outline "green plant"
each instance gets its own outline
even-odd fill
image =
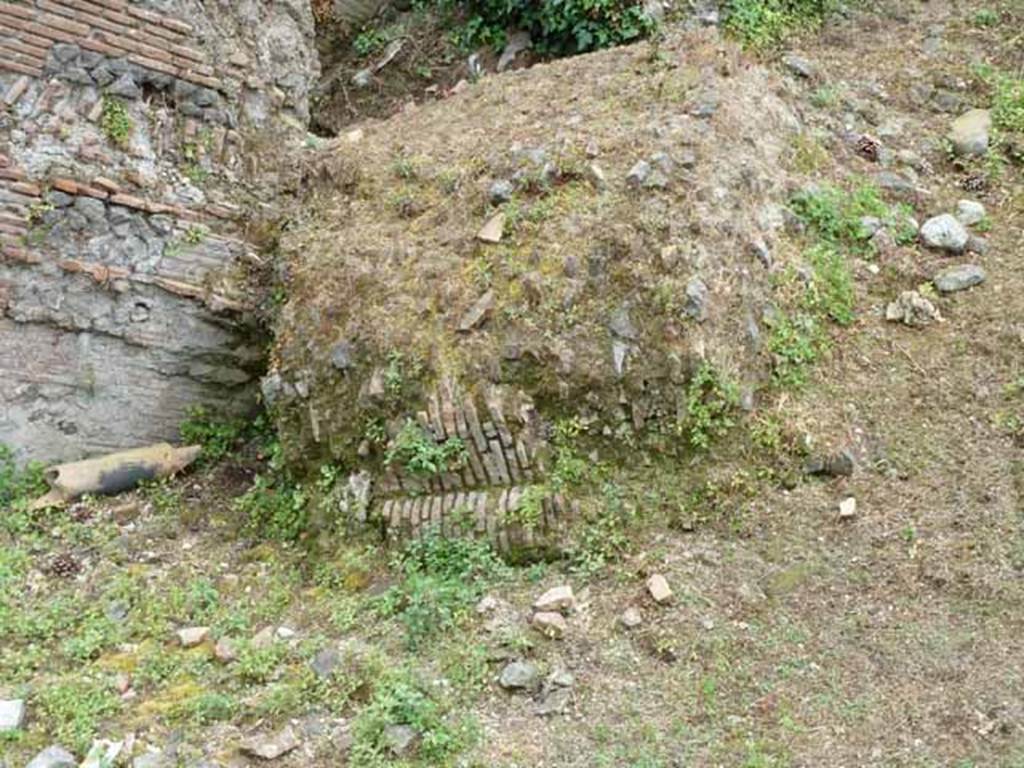
[[[635,519],[635,508],[626,501],[621,486],[611,482],[605,482],[602,486],[602,497],[596,508],[587,510],[575,533],[575,542],[569,551],[569,560],[573,570],[586,574],[593,573],[619,558],[628,548],[627,526]]]
[[[506,521],[518,525],[527,530],[537,530],[543,517],[543,502],[550,492],[546,485],[531,485],[523,491],[514,507],[506,514]]]
[[[754,48],[768,48],[778,45],[792,32],[817,25],[825,16],[837,7],[836,0],[727,0],[724,9],[724,28],[745,45]]]
[[[306,530],[309,519],[308,497],[302,487],[292,483],[286,476],[276,473],[272,475],[263,474],[257,475],[251,488],[233,502],[234,509],[243,514],[247,519],[249,529],[259,535],[282,541],[295,541]]]
[[[812,269],[812,276],[807,285],[804,294],[804,307],[810,312],[827,316],[839,325],[845,326],[851,324],[854,318],[853,310],[855,299],[852,276],[846,260],[837,249],[825,244],[819,244],[810,249],[805,255]]]
[[[459,467],[466,460],[467,452],[464,441],[458,437],[451,437],[442,442],[436,440],[414,421],[409,419],[393,440],[385,455],[385,465],[399,464],[411,473],[426,476],[440,474]]]
[[[984,8],[975,12],[971,18],[971,22],[974,26],[983,27],[987,27],[994,26],[999,23],[999,16],[998,12],[992,9]]]
[[[221,460],[233,450],[246,431],[246,423],[237,419],[231,419],[215,415],[212,411],[204,406],[195,406],[188,409],[186,418],[181,424],[179,429],[183,442],[187,444],[198,444],[202,446],[202,456],[205,461],[211,463]]]
[[[250,684],[264,684],[270,680],[286,653],[286,646],[275,642],[265,645],[255,645],[251,643],[243,643],[239,646],[235,672],[241,681]]]
[[[813,317],[803,314],[793,317],[780,313],[773,321],[766,347],[772,358],[772,377],[777,386],[799,388],[806,384],[811,366],[817,361],[823,337],[819,324]]]
[[[376,28],[368,26],[352,39],[352,47],[354,52],[360,57],[365,58],[374,54],[383,48],[388,43],[388,38],[383,31]]]
[[[182,704],[179,715],[195,725],[204,725],[219,721],[230,720],[238,710],[238,704],[232,696],[223,693],[206,691]]]
[[[590,469],[589,462],[578,454],[576,442],[585,429],[582,422],[577,416],[556,421],[553,426],[551,440],[553,448],[553,458],[550,483],[553,491],[559,493],[582,482],[587,476]]]
[[[1003,74],[999,74],[994,78],[993,87],[992,121],[995,128],[1014,133],[1024,133],[1024,78]]]
[[[506,29],[521,29],[530,33],[535,49],[542,53],[556,55],[576,54],[629,42],[650,34],[657,26],[638,0],[469,0],[438,0],[435,4],[453,16],[453,11],[461,12],[460,22],[454,28],[452,37],[457,44],[466,49],[488,44],[497,49],[506,45]]]
[[[353,743],[349,760],[353,768],[384,768],[395,764],[387,736],[388,726],[404,725],[414,730],[419,740],[417,754],[421,764],[435,766],[448,764],[452,757],[470,746],[476,740],[476,730],[470,720],[455,718],[426,685],[405,667],[391,670],[376,684],[369,702],[358,714],[353,723]]]
[[[100,127],[110,142],[122,148],[128,144],[134,130],[134,124],[127,110],[125,103],[120,100],[105,94],[102,99],[102,105],[100,117]]]
[[[392,564],[402,574],[402,581],[379,598],[377,607],[384,614],[397,616],[404,627],[408,646],[415,648],[425,638],[456,626],[482,594],[488,581],[505,573],[505,568],[488,543],[464,537],[446,539],[438,532],[432,531],[408,543]]]
[[[7,445],[0,443],[0,509],[23,509],[34,498],[45,492],[47,486],[44,475],[45,466],[37,462],[30,462],[23,467],[18,467],[13,450]]]
[[[862,222],[863,217],[872,217],[887,221],[893,218],[893,212],[881,198],[879,190],[872,185],[864,184],[848,191],[828,186],[803,191],[791,197],[790,206],[793,213],[805,223],[814,235],[828,243],[852,246],[867,239],[870,234]]]
[[[42,721],[50,724],[54,736],[77,751],[85,753],[96,734],[101,720],[117,712],[120,704],[111,689],[105,682],[81,678],[72,680],[63,680],[40,688],[35,702],[39,709]]]
[[[726,433],[734,424],[733,414],[739,403],[739,392],[734,383],[722,377],[712,364],[705,360],[687,386],[685,397],[685,418],[681,426],[687,436],[691,446],[700,450],[706,450],[710,445],[711,440]]]

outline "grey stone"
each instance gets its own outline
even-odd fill
[[[992,125],[991,113],[987,110],[979,109],[972,109],[962,115],[952,122],[948,136],[954,150],[958,155],[967,156],[983,155],[987,152],[989,144],[989,135]]]
[[[25,714],[25,700],[15,699],[13,700],[0,700],[0,732],[18,730],[23,723]]]
[[[498,205],[510,201],[514,193],[514,185],[509,180],[496,180],[490,187],[488,193],[489,201],[494,205]]]
[[[814,475],[821,475],[831,477],[845,477],[850,476],[854,473],[855,464],[852,454],[845,449],[834,454],[814,456],[805,462],[804,469],[805,474]]]
[[[495,295],[492,290],[488,290],[461,318],[458,325],[458,330],[465,333],[473,330],[485,322],[493,310],[495,303]]]
[[[619,616],[619,621],[622,626],[628,630],[637,628],[643,623],[643,619],[639,610],[635,606],[630,606]]]
[[[875,182],[879,188],[904,196],[908,196],[916,193],[916,186],[914,180],[909,178],[907,174],[889,171],[883,171],[875,174],[874,178]]]
[[[103,88],[107,86],[115,80],[115,75],[105,63],[91,69],[91,74],[97,86]]]
[[[534,614],[530,623],[532,627],[542,634],[549,638],[558,639],[564,637],[568,627],[565,619],[561,613],[555,612],[542,611]]]
[[[686,295],[686,302],[684,306],[684,312],[690,317],[698,322],[704,322],[708,317],[709,292],[707,286],[700,277],[694,276],[687,283],[685,291]]]
[[[58,190],[52,190],[47,193],[45,198],[47,203],[48,203],[56,208],[64,208],[73,204],[76,198]]]
[[[573,609],[575,605],[575,595],[570,585],[559,585],[548,590],[535,600],[533,607],[536,611],[545,612],[558,612],[569,611]]]
[[[191,627],[179,630],[176,634],[180,645],[185,648],[191,648],[201,644],[209,637],[209,627]]]
[[[292,728],[289,726],[273,734],[258,734],[244,741],[240,746],[240,750],[245,754],[267,760],[274,760],[296,749],[300,743]]]
[[[965,249],[968,252],[980,255],[984,255],[988,250],[988,241],[981,237],[974,235],[970,235]]]
[[[942,214],[926,221],[922,226],[919,233],[920,238],[926,246],[955,253],[961,253],[965,249],[968,239],[968,232],[957,218],[950,214]]]
[[[941,315],[930,301],[915,291],[903,291],[897,299],[891,302],[886,309],[886,319],[891,322],[900,322],[908,326],[920,328],[941,320]]]
[[[613,335],[619,338],[632,341],[638,339],[639,333],[632,321],[630,316],[628,307],[622,306],[614,311],[609,321],[609,328]]]
[[[499,685],[507,690],[531,690],[537,688],[539,681],[539,673],[535,665],[528,662],[514,661],[506,665],[500,674]]]
[[[223,664],[228,664],[236,660],[238,655],[235,645],[230,638],[226,637],[219,638],[214,647],[214,658],[219,662]]]
[[[170,758],[159,751],[148,751],[135,757],[132,762],[132,768],[171,768],[175,761]]]
[[[813,63],[806,59],[794,54],[788,54],[782,58],[782,62],[786,68],[798,76],[809,79],[814,78],[817,74],[817,70]]]
[[[78,196],[74,203],[74,209],[85,217],[91,230],[107,231],[107,209],[103,202],[97,199],[83,196]]]
[[[102,63],[104,59],[103,55],[95,51],[83,50],[79,55],[78,60],[80,65],[89,70],[92,70]]]
[[[66,64],[77,58],[81,52],[80,47],[74,44],[62,43],[56,43],[51,47],[50,52],[56,60],[62,64]]]
[[[338,649],[333,646],[327,646],[318,652],[310,662],[310,667],[319,678],[329,678],[341,663],[341,655]]]
[[[699,92],[690,102],[688,106],[687,111],[691,116],[703,119],[707,119],[712,117],[717,112],[720,102],[718,95],[713,91],[706,89]]]
[[[419,738],[418,732],[412,726],[401,724],[391,724],[384,727],[383,738],[384,742],[390,752],[396,757],[402,757],[407,756],[414,752]]]
[[[627,358],[630,350],[629,345],[621,341],[615,340],[612,345],[612,350],[613,366],[616,373],[619,376],[623,375]]]
[[[949,293],[961,291],[982,284],[986,279],[986,274],[982,266],[971,264],[963,264],[944,269],[933,278],[933,282],[937,290],[943,293]]]
[[[204,108],[218,106],[220,99],[216,91],[208,88],[200,88],[193,92],[191,99],[196,106]]]
[[[333,367],[340,371],[348,371],[353,365],[354,348],[350,342],[344,340],[337,343],[331,348],[330,355],[330,360]]]
[[[560,714],[564,714],[568,708],[572,698],[572,692],[570,688],[555,686],[546,691],[534,708],[535,714],[539,716],[550,716]]]
[[[627,175],[626,180],[627,185],[634,187],[638,187],[644,184],[650,176],[652,171],[651,165],[645,160],[640,160],[632,167]]]
[[[969,200],[960,200],[957,204],[956,218],[966,226],[971,226],[984,220],[986,215],[986,210],[984,205],[978,202]]]
[[[90,74],[82,67],[74,66],[70,66],[61,71],[61,77],[68,81],[76,84],[90,86],[94,85],[94,81]]]
[[[26,768],[76,768],[78,764],[76,759],[72,754],[62,747],[58,745],[51,745],[40,752],[29,762]]]
[[[138,99],[143,93],[136,83],[132,75],[126,72],[107,88],[107,93],[111,95],[131,100]]]
[[[863,233],[869,238],[877,233],[883,226],[882,222],[879,218],[870,216],[862,216],[859,221],[860,227]]]

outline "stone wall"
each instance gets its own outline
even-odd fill
[[[310,90],[318,71],[307,2],[129,2],[125,0],[26,0],[0,3],[0,207],[0,441],[13,446],[22,458],[66,459],[175,437],[189,405],[203,404],[237,414],[253,406],[262,350],[248,296],[250,267],[262,259],[244,238],[246,210],[260,202],[260,186],[247,183],[254,148],[303,138]]]

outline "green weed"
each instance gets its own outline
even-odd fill
[[[724,29],[748,47],[763,49],[778,45],[793,32],[815,26],[829,13],[836,9],[838,4],[833,0],[727,0],[724,10]]]
[[[733,414],[739,402],[739,393],[735,384],[723,377],[709,362],[705,361],[691,379],[685,392],[685,416],[680,426],[692,447],[702,451],[708,449],[712,439],[726,433],[734,424]]]
[[[467,452],[464,441],[458,437],[452,437],[440,443],[436,440],[414,421],[409,419],[393,440],[385,455],[385,465],[399,464],[411,473],[424,476],[431,476],[457,469],[466,460]]]
[[[81,753],[86,751],[97,733],[101,721],[117,712],[120,705],[112,690],[105,682],[79,678],[80,679],[62,681],[41,687],[35,701],[41,716],[41,721],[49,724],[53,734],[59,741]]]
[[[122,148],[127,145],[134,131],[134,124],[124,103],[118,99],[105,95],[102,100],[102,108],[100,118],[100,127],[110,142]]]
[[[213,463],[222,459],[234,450],[246,431],[246,423],[241,420],[218,416],[205,406],[195,406],[188,409],[186,418],[180,425],[181,440],[186,444],[198,444],[202,446],[202,457],[206,462]]]

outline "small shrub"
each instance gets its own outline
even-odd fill
[[[365,58],[370,56],[376,53],[384,47],[388,41],[387,36],[379,29],[372,27],[366,27],[357,35],[352,39],[352,47],[357,56]]]
[[[577,572],[591,574],[620,558],[627,549],[629,544],[628,527],[635,517],[635,508],[626,502],[621,487],[613,482],[607,482],[602,485],[602,499],[596,508],[586,512],[582,524],[578,526],[574,536],[575,542],[568,553],[571,566]]]
[[[814,273],[804,293],[804,305],[811,312],[826,315],[835,322],[843,326],[849,325],[854,319],[853,311],[855,300],[852,275],[846,260],[836,249],[826,245],[818,245],[809,250],[805,255]]]
[[[111,688],[103,682],[82,679],[62,682],[41,687],[36,701],[42,722],[49,723],[53,734],[57,739],[81,754],[88,749],[97,733],[102,719],[113,715],[119,708],[119,703]]]
[[[809,315],[801,314],[794,317],[783,315],[776,318],[767,341],[767,348],[772,357],[772,372],[773,380],[778,386],[796,388],[804,386],[807,382],[810,367],[817,361],[822,340],[822,333],[816,320]]]
[[[353,723],[353,740],[350,761],[353,768],[382,768],[395,764],[385,733],[389,725],[403,725],[411,727],[420,737],[418,756],[423,765],[447,765],[454,755],[471,746],[477,736],[471,722],[454,718],[428,687],[406,668],[390,671],[376,686],[369,703],[359,712]]]
[[[634,41],[651,33],[656,25],[639,0],[483,0],[440,0],[435,4],[451,15],[455,10],[461,13],[461,22],[452,33],[455,42],[466,49],[488,44],[499,49],[506,43],[506,29],[523,29],[530,33],[535,50],[545,54],[558,55],[576,54]]]
[[[238,710],[238,704],[231,695],[215,692],[204,692],[184,704],[178,714],[193,724],[201,726],[220,721],[224,721],[232,719]]]
[[[998,12],[992,9],[980,9],[971,17],[971,22],[974,26],[983,27],[987,27],[994,26],[999,23],[999,16]]]
[[[296,541],[306,529],[309,520],[308,497],[300,486],[295,485],[283,476],[261,475],[256,476],[253,486],[233,502],[234,509],[243,514],[247,519],[249,529],[258,535],[281,541]]]
[[[554,424],[551,441],[554,450],[550,483],[553,491],[559,493],[581,483],[589,474],[590,466],[587,460],[580,456],[576,444],[584,429],[583,424],[577,416],[559,420]]]
[[[194,406],[187,411],[187,416],[180,426],[181,439],[187,444],[198,444],[202,446],[202,456],[204,461],[212,463],[221,460],[231,452],[246,431],[246,423],[236,419],[227,419],[216,416],[204,406]]]
[[[47,487],[44,477],[45,466],[37,462],[30,462],[23,468],[19,468],[15,460],[13,450],[5,444],[0,443],[0,509],[25,507],[29,501],[45,492]]]
[[[739,402],[739,394],[735,385],[722,377],[712,365],[705,361],[690,381],[686,391],[685,404],[685,420],[682,426],[692,447],[705,451],[710,445],[711,439],[722,435],[734,425],[733,414]]]
[[[886,221],[892,218],[893,214],[888,205],[883,201],[877,188],[870,185],[862,185],[849,192],[833,187],[827,186],[799,193],[790,200],[790,206],[794,214],[806,224],[813,234],[829,243],[836,244],[855,245],[866,240],[869,236],[861,221],[861,217],[875,217]]]
[[[134,130],[134,124],[123,101],[105,95],[102,100],[102,109],[100,117],[100,127],[110,142],[122,148],[127,146]]]
[[[520,526],[526,530],[537,530],[543,517],[543,500],[550,494],[546,485],[533,485],[526,488],[519,498],[516,506],[507,513],[506,521]]]
[[[792,32],[814,26],[837,7],[835,0],[726,0],[724,11],[724,29],[751,48],[768,48],[778,45]]]
[[[467,538],[445,539],[435,532],[410,542],[392,564],[402,575],[402,582],[383,595],[378,604],[378,610],[389,615],[396,615],[405,628],[408,646],[415,648],[424,639],[458,624],[483,593],[488,581],[504,573],[505,567],[488,543]]]
[[[269,645],[257,647],[249,643],[242,643],[238,650],[238,657],[235,667],[235,672],[244,683],[251,684],[264,684],[271,679],[286,652],[286,646],[273,642]]]
[[[437,441],[415,422],[409,419],[393,440],[386,453],[385,465],[399,464],[411,473],[426,476],[441,474],[461,466],[467,457],[466,445],[460,437],[452,437],[442,442]]]

